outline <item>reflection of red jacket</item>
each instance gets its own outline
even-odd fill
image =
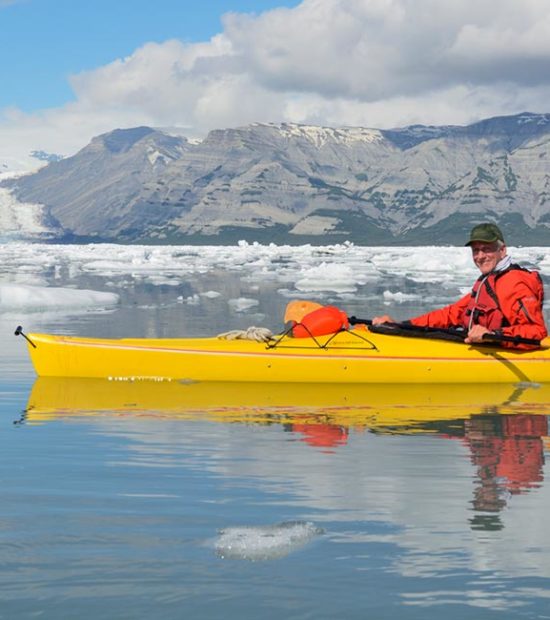
[[[292,431],[300,433],[305,436],[303,440],[311,446],[320,447],[334,447],[347,443],[348,431],[346,428],[330,424],[307,424],[309,423],[300,424],[296,423],[292,425]]]
[[[454,327],[469,328],[470,324],[480,324],[492,330],[497,329],[507,336],[517,336],[542,340],[547,334],[542,308],[544,293],[539,273],[522,269],[514,265],[504,272],[490,274],[487,278],[483,277],[476,282],[473,291],[454,303],[410,320],[413,325],[445,328]],[[511,345],[520,348],[531,348],[524,345]]]
[[[548,432],[548,422],[546,416],[538,415],[519,415],[502,417],[502,429],[498,436],[493,434],[485,434],[476,429],[476,419],[469,420],[466,438],[472,452],[472,460],[479,469],[479,473],[483,480],[494,479],[503,479],[503,486],[513,493],[520,493],[524,490],[537,485],[543,480],[544,446],[541,437],[546,436]]]

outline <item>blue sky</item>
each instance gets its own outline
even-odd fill
[[[0,64],[0,107],[15,106],[26,112],[60,105],[74,97],[67,76],[106,64],[116,59],[130,55],[135,49],[148,42],[161,42],[174,38],[190,42],[205,41],[222,30],[221,17],[226,12],[258,13],[274,7],[298,5],[298,0],[212,0],[192,2],[181,0],[56,0],[0,0],[0,42],[3,60]]]
[[[8,158],[21,160],[33,149],[69,155],[86,145],[95,136],[115,129],[143,125],[166,128],[200,140],[211,130],[261,122],[380,128],[401,127],[412,124],[466,124],[496,115],[550,111],[550,0],[215,0],[200,3],[171,0],[0,0],[0,163]]]

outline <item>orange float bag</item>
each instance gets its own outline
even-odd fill
[[[313,311],[307,314],[293,327],[292,332],[293,337],[298,338],[303,338],[331,334],[349,328],[349,322],[345,313],[336,307],[332,306],[324,306]]]

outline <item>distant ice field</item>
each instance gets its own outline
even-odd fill
[[[0,312],[34,313],[47,311],[76,313],[112,311],[120,303],[131,303],[151,306],[170,303],[191,306],[224,303],[228,314],[255,314],[259,321],[270,313],[260,304],[262,291],[269,285],[271,298],[278,298],[281,305],[296,297],[343,306],[376,309],[393,306],[405,316],[417,310],[444,305],[467,292],[478,275],[467,247],[361,247],[350,243],[322,246],[291,246],[241,242],[232,246],[156,246],[101,244],[79,245],[56,245],[13,242],[0,245]],[[548,287],[550,283],[550,247],[512,248],[508,250],[514,261],[540,271]],[[135,292],[137,285],[148,286],[148,298],[138,298]],[[153,292],[162,289],[162,299]]]

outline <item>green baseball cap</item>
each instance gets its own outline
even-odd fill
[[[492,223],[484,223],[475,226],[471,231],[469,241],[464,245],[469,246],[474,242],[484,242],[491,243],[496,241],[500,241],[504,243],[504,238],[502,232],[496,224]]]

